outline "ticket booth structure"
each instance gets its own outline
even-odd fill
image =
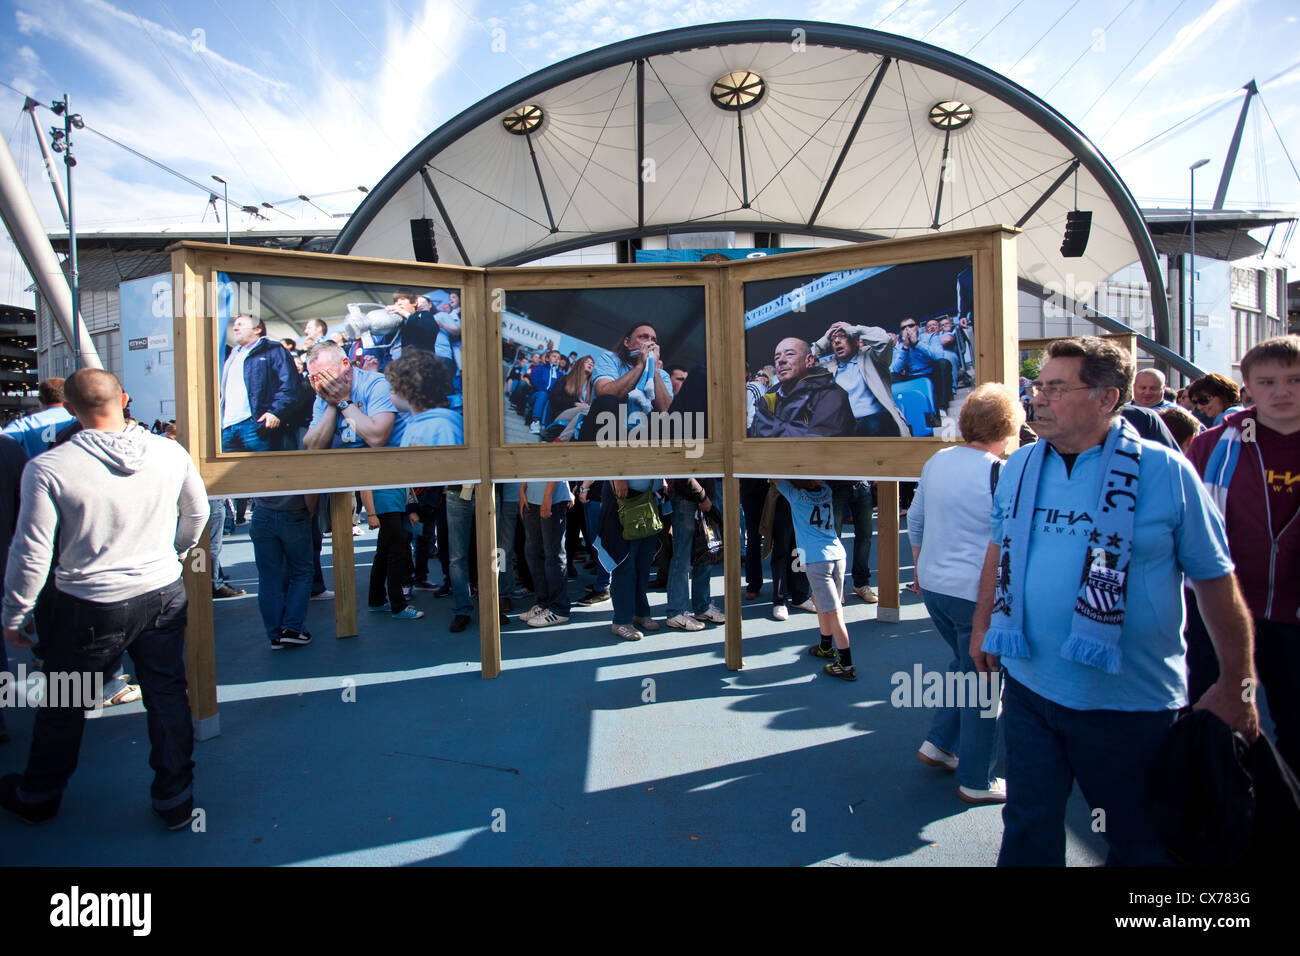
[[[172,246],[177,432],[213,497],[341,492],[330,497],[333,529],[351,528],[352,490],[457,485],[475,501],[481,675],[493,679],[502,672],[497,578],[495,481],[716,477],[724,482],[725,665],[742,668],[740,476],[873,479],[878,490],[880,620],[899,619],[898,480],[916,480],[929,457],[956,437],[952,428],[890,437],[827,436],[754,437],[747,433],[746,364],[768,364],[775,335],[813,340],[808,330],[827,319],[882,329],[908,310],[909,289],[916,291],[918,319],[935,310],[919,300],[926,276],[962,274],[947,293],[967,315],[974,383],[1018,381],[1016,229],[992,227],[726,262],[481,269],[185,242]],[[344,309],[373,351],[385,348],[387,299],[405,290],[459,304],[460,354],[457,398],[463,423],[463,444],[432,447],[367,447],[361,435],[313,450],[224,451],[220,417],[221,369],[232,318],[261,311],[293,324],[309,314],[341,319]],[[537,441],[521,435],[508,410],[505,355],[522,326],[556,333],[544,341],[608,350],[638,319],[666,327],[659,342],[666,363],[678,349],[696,375],[689,410],[705,431],[614,429],[589,440]],[[206,535],[185,564],[191,611],[186,646],[192,712],[200,740],[219,732],[210,567]],[[358,635],[352,535],[333,533],[336,638]],[[644,413],[663,411],[649,385]]]

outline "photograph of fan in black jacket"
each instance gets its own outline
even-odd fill
[[[847,393],[836,385],[833,375],[815,360],[810,344],[800,338],[785,338],[778,343],[774,355],[777,383],[755,403],[755,413],[749,432],[750,437],[841,437],[853,435],[856,423]]]

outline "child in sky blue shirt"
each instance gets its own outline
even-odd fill
[[[778,491],[789,501],[798,551],[802,557],[818,616],[820,643],[809,648],[810,655],[830,660],[823,668],[828,675],[851,681],[857,677],[852,661],[849,638],[842,611],[843,583],[846,553],[836,531],[831,487],[820,480],[781,480],[775,482]]]

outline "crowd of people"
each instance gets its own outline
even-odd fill
[[[974,380],[971,316],[962,314],[955,321],[950,315],[921,321],[906,316],[895,332],[881,327],[835,321],[815,343],[796,337],[783,338],[776,346],[772,364],[751,372],[746,385],[746,424],[749,437],[904,437],[929,433],[928,424],[938,422],[939,413],[948,408],[958,389],[970,387]],[[911,417],[897,403],[894,386],[900,382],[925,381],[929,390],[925,403]]]
[[[1265,695],[1281,760],[1300,765],[1300,356],[1300,336],[1286,336],[1260,343],[1241,359],[1244,388],[1213,374],[1188,385],[1194,419],[1170,399],[1157,369],[1134,374],[1132,357],[1106,340],[1089,337],[1053,342],[1028,393],[1033,428],[1014,388],[985,383],[966,396],[958,424],[962,442],[933,455],[922,471],[909,516],[918,591],[952,657],[949,674],[993,693],[993,714],[977,700],[945,700],[924,732],[917,759],[958,779],[957,796],[971,804],[1005,804],[1001,865],[1061,865],[1065,854],[1065,803],[1076,780],[1090,806],[1106,808],[1110,863],[1170,863],[1166,841],[1148,809],[1150,768],[1181,709],[1208,710],[1252,743],[1261,733],[1252,687]],[[173,827],[191,803],[193,777],[180,653],[185,616],[177,562],[217,510],[180,447],[127,422],[121,388],[108,372],[85,370],[42,391],[42,408],[0,445],[0,531],[13,533],[2,620],[10,646],[41,644],[41,658],[68,668],[118,670],[124,650],[135,660],[150,716],[155,811]],[[770,577],[774,618],[785,621],[793,607],[816,615],[819,640],[807,649],[829,676],[852,682],[858,675],[843,609],[849,592],[875,602],[869,583],[873,489],[867,481],[742,479],[740,502],[723,502],[712,479],[572,481],[559,477],[495,485],[502,626],[541,628],[569,623],[573,607],[610,604],[611,634],[632,642],[660,629],[647,592],[667,590],[663,627],[694,632],[726,621],[710,594],[719,552],[709,542],[721,508],[739,506],[745,530],[745,600],[756,600]],[[455,364],[427,349],[408,349],[376,371],[356,365],[336,342],[314,342],[304,362],[315,402],[302,442],[308,448],[463,444],[462,416],[449,403]],[[451,598],[451,632],[472,624],[476,575],[473,485],[363,491],[362,506],[378,537],[370,579],[368,609],[413,622],[425,615],[410,603],[417,590]],[[882,358],[895,344],[837,322],[817,344],[785,339],[751,391],[755,427],[843,427],[841,434],[883,434],[899,424],[880,400]],[[309,645],[305,622],[320,532],[314,495],[256,498],[250,529],[258,575],[258,602],[271,650]],[[637,325],[606,355],[565,357],[552,349],[516,380],[570,410],[607,400],[664,411],[690,387],[660,365],[653,326]],[[26,772],[0,779],[0,804],[33,823],[53,816],[76,761],[82,711],[44,708]],[[96,626],[105,600],[131,608],[131,623],[110,645],[80,643],[76,628]],[[267,350],[252,336],[258,324],[242,316],[232,334],[247,366]],[[250,387],[236,411],[256,412],[263,390]],[[141,521],[171,508],[179,515],[175,528]],[[30,463],[24,444],[55,429]],[[432,557],[440,558],[442,584],[428,579]],[[852,559],[842,539],[848,521],[854,526]],[[255,441],[244,417],[232,434]],[[1002,461],[1017,435],[1022,447]]]
[[[505,400],[539,441],[596,441],[602,421],[615,420],[626,423],[649,413],[692,415],[705,412],[704,364],[688,367],[666,363],[661,354],[659,331],[651,322],[634,322],[611,348],[581,355],[575,350],[565,355],[550,342],[546,348],[529,352],[520,350],[505,373]],[[689,388],[682,390],[693,373],[696,377]]]

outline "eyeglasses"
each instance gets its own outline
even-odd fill
[[[1055,402],[1059,400],[1068,392],[1092,388],[1092,386],[1067,387],[1058,385],[1044,385],[1038,382],[1034,382],[1029,385],[1030,396],[1042,395],[1048,402]]]

